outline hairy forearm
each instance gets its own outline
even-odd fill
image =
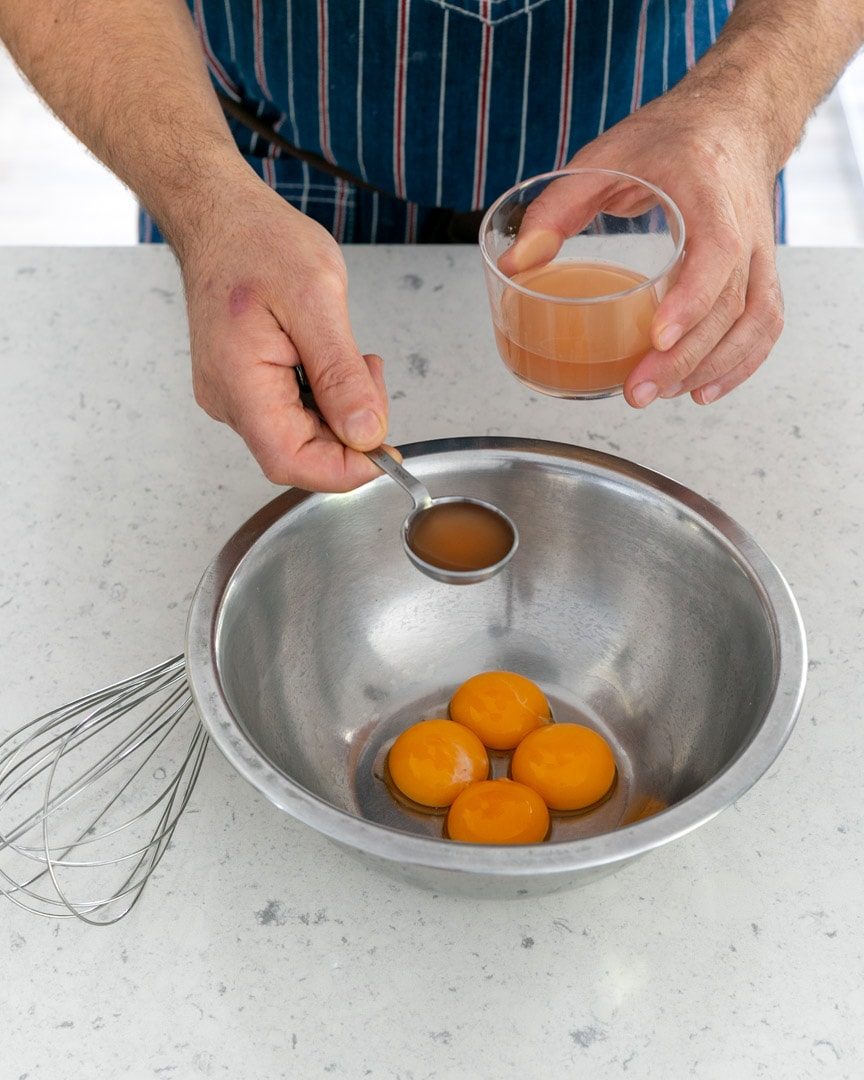
[[[864,0],[739,0],[716,44],[711,48],[676,89],[680,92],[705,98],[718,108],[735,113],[766,137],[772,166],[780,169],[794,149],[810,114],[831,88],[847,63],[864,41]]]
[[[181,0],[42,0],[25,3],[20,0],[0,0],[0,36],[27,77],[53,110],[81,140],[141,198],[175,246],[182,248],[232,177],[243,178],[251,174],[235,146],[210,84],[192,20]]]

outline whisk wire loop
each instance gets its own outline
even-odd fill
[[[75,918],[95,926],[116,923],[133,908],[168,847],[180,817],[188,803],[204,760],[208,739],[193,710],[184,661],[181,655],[47,712],[0,739],[0,892],[22,908],[51,918]],[[91,895],[80,898],[75,887],[86,874]],[[192,712],[191,738],[182,721]],[[166,762],[153,770],[156,760]]]

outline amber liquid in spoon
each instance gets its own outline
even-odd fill
[[[493,511],[469,502],[456,501],[433,506],[419,514],[408,535],[408,542],[413,551],[424,561],[440,569],[451,571],[479,571],[498,563],[509,553],[514,541],[514,536],[506,521]]]

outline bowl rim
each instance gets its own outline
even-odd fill
[[[806,680],[807,654],[804,628],[798,606],[785,577],[749,533],[715,504],[664,475],[602,451],[543,440],[491,436],[429,440],[398,447],[405,458],[418,459],[463,452],[557,459],[641,486],[682,505],[722,541],[754,584],[771,619],[778,672],[775,687],[765,717],[753,736],[713,779],[683,800],[652,817],[594,837],[548,844],[518,846],[473,845],[413,834],[365,820],[331,804],[294,782],[266,759],[236,719],[223,692],[216,659],[216,637],[222,605],[232,579],[256,544],[291,511],[310,499],[338,498],[290,488],[260,509],[226,543],[205,571],[191,601],[186,630],[186,663],[191,692],[204,728],[234,768],[278,807],[337,842],[384,860],[446,871],[507,877],[566,874],[630,860],[684,835],[713,818],[747,792],[774,762],[790,735],[801,707]]]

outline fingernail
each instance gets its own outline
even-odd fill
[[[658,389],[657,385],[649,381],[638,384],[634,389],[632,396],[637,406],[641,408],[645,407],[655,400],[658,393]]]
[[[366,409],[349,415],[345,422],[344,428],[346,440],[353,444],[366,446],[379,442],[384,433],[383,425],[379,417],[372,410]]]
[[[683,327],[675,323],[666,325],[658,334],[657,343],[659,350],[666,351],[675,345],[679,340],[683,333]]]
[[[516,242],[505,254],[508,273],[515,274],[535,266],[545,264],[555,256],[561,245],[561,238],[559,233],[545,228],[540,228],[528,232],[525,236],[517,238]]]
[[[683,388],[682,383],[677,383],[667,387],[661,391],[659,396],[664,399],[670,399],[676,397],[682,392]]]
[[[721,390],[719,386],[715,385],[711,385],[702,389],[701,396],[702,403],[707,405],[715,401],[720,396]]]

